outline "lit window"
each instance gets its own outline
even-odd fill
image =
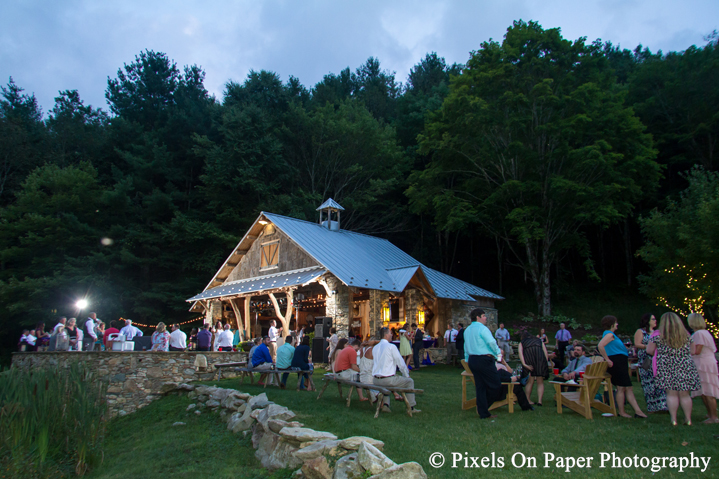
[[[260,269],[276,267],[278,265],[279,255],[279,241],[276,241],[268,243],[262,245],[261,258],[261,262]]]

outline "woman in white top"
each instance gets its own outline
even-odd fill
[[[369,340],[362,343],[360,350],[360,361],[359,365],[360,369],[360,382],[366,384],[373,384],[373,377],[372,373],[373,363],[372,348],[379,342],[375,340]],[[369,391],[371,402],[375,403],[378,394],[376,390],[371,390]]]

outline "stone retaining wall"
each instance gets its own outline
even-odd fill
[[[96,373],[100,378],[108,381],[108,404],[112,416],[130,413],[148,404],[178,384],[211,380],[216,374],[213,364],[218,363],[246,361],[248,355],[244,352],[145,352],[26,352],[13,353],[12,366],[26,369],[67,367],[69,363],[79,361],[90,371]],[[223,377],[232,377],[233,372],[223,372]]]

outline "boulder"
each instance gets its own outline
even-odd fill
[[[193,399],[199,396],[199,395],[196,391],[192,390],[194,391],[189,392],[187,397],[190,399]]]
[[[278,433],[284,427],[303,427],[303,424],[295,421],[289,422],[283,420],[277,419],[270,419],[267,423],[267,425],[272,432]]]
[[[272,404],[261,410],[257,417],[257,420],[265,430],[269,430],[268,421],[271,419],[275,419],[287,421],[295,417],[295,414],[287,408],[276,404]]]
[[[196,408],[196,404],[193,403],[193,404],[188,405],[186,409],[186,411],[191,411],[191,410]]]
[[[237,392],[235,395],[236,397],[245,401],[246,401],[252,397],[250,394],[237,391]]]
[[[326,450],[327,451],[340,445],[340,440],[325,440],[323,441],[313,443],[306,447],[298,450],[294,452],[295,457],[304,461],[316,458],[325,454]]]
[[[239,407],[245,404],[245,401],[236,397],[235,395],[229,395],[220,401],[220,403],[222,408],[238,411]]]
[[[166,382],[161,385],[159,392],[160,395],[164,395],[177,389],[178,387],[178,383],[174,382]]]
[[[361,466],[372,474],[378,474],[388,468],[395,466],[396,464],[375,447],[366,442],[362,442],[358,450],[358,460]]]
[[[252,440],[253,449],[257,449],[259,445],[261,439],[265,432],[263,428],[258,424],[256,424],[252,426],[252,436],[251,440]]]
[[[308,428],[294,427],[286,427],[281,429],[279,434],[291,440],[302,443],[307,442],[316,442],[326,440],[336,440],[337,436],[327,432],[316,431]]]
[[[379,474],[370,476],[370,479],[427,479],[427,476],[421,465],[416,462],[410,462],[393,466],[384,470]]]
[[[201,415],[201,411],[198,409],[197,411],[196,409],[194,413],[197,415]]]
[[[340,458],[335,465],[335,469],[333,479],[354,479],[361,478],[364,472],[357,459],[357,453],[353,453]]]
[[[214,399],[209,399],[205,404],[206,406],[211,408],[215,408],[220,406],[220,402]]]
[[[266,395],[266,393],[260,393],[262,394],[252,397],[248,402],[248,406],[252,409],[259,409],[264,408],[271,404]]]
[[[233,396],[236,391],[232,389],[218,388],[214,388],[214,390],[210,392],[210,397],[220,402],[231,396]]]
[[[291,477],[293,479],[304,479],[305,477],[304,473],[302,472],[301,468],[293,472],[293,473]]]
[[[253,409],[255,410],[250,410],[250,416],[254,419],[256,420],[262,410],[260,409]]]
[[[171,425],[173,426],[184,426],[187,424],[183,422],[176,422]]]
[[[247,430],[252,426],[253,420],[250,415],[251,410],[247,409],[242,413],[236,412],[231,415],[228,421],[227,429],[235,433]]]
[[[295,468],[302,465],[303,461],[295,457],[293,454],[298,448],[285,441],[281,439],[265,463],[262,464],[270,470],[289,468]],[[275,434],[273,433],[265,433],[268,434]]]
[[[270,456],[278,445],[280,438],[278,434],[265,432],[260,440],[255,452],[255,456],[261,463],[264,467],[268,468],[269,458]]]
[[[179,383],[177,389],[182,390],[189,391],[193,391],[195,388],[195,386],[190,384],[184,383]]]
[[[306,461],[303,463],[301,470],[305,477],[309,479],[332,479],[333,471],[329,465],[326,458],[323,456]]]
[[[354,451],[358,450],[362,441],[367,442],[375,447],[381,451],[384,446],[384,442],[369,437],[363,436],[352,436],[354,437],[347,438],[341,441],[340,446],[345,449],[349,450]]]

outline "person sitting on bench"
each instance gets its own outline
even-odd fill
[[[357,353],[361,344],[360,340],[356,338],[349,341],[348,345],[337,354],[337,358],[335,364],[335,373],[337,377],[350,381],[359,381],[359,375],[360,369],[357,363]],[[362,388],[357,389],[360,401],[366,401],[369,399],[364,397]]]
[[[306,335],[302,337],[301,344],[295,349],[291,364],[291,367],[296,367],[303,371],[309,371],[309,373],[305,372],[298,374],[301,378],[298,387],[299,390],[314,390],[313,384],[310,380],[310,375],[313,369],[313,365],[310,361],[310,338]],[[307,380],[308,387],[304,387],[305,380]]]
[[[278,348],[276,354],[277,360],[276,364],[278,369],[288,369],[291,367],[292,361],[295,351],[295,349],[292,344],[292,336],[287,336],[283,345]],[[285,389],[287,380],[289,373],[283,373],[280,384],[280,389]]]
[[[380,332],[381,341],[373,347],[373,354],[374,360],[372,373],[374,377],[373,382],[376,386],[414,389],[414,382],[409,376],[409,372],[405,363],[397,348],[389,341],[393,335],[388,327],[381,327]],[[422,412],[415,408],[415,393],[406,393],[407,401],[412,410],[412,413]],[[391,412],[389,405],[389,397],[385,396],[383,399],[384,404],[382,407],[382,412]],[[403,376],[396,376],[396,374],[398,368]]]
[[[263,343],[256,348],[252,358],[252,367],[254,371],[268,371],[272,369],[274,365],[269,348],[270,340],[269,336],[263,336]],[[260,375],[259,385],[264,385],[264,381],[267,377],[266,373]]]

